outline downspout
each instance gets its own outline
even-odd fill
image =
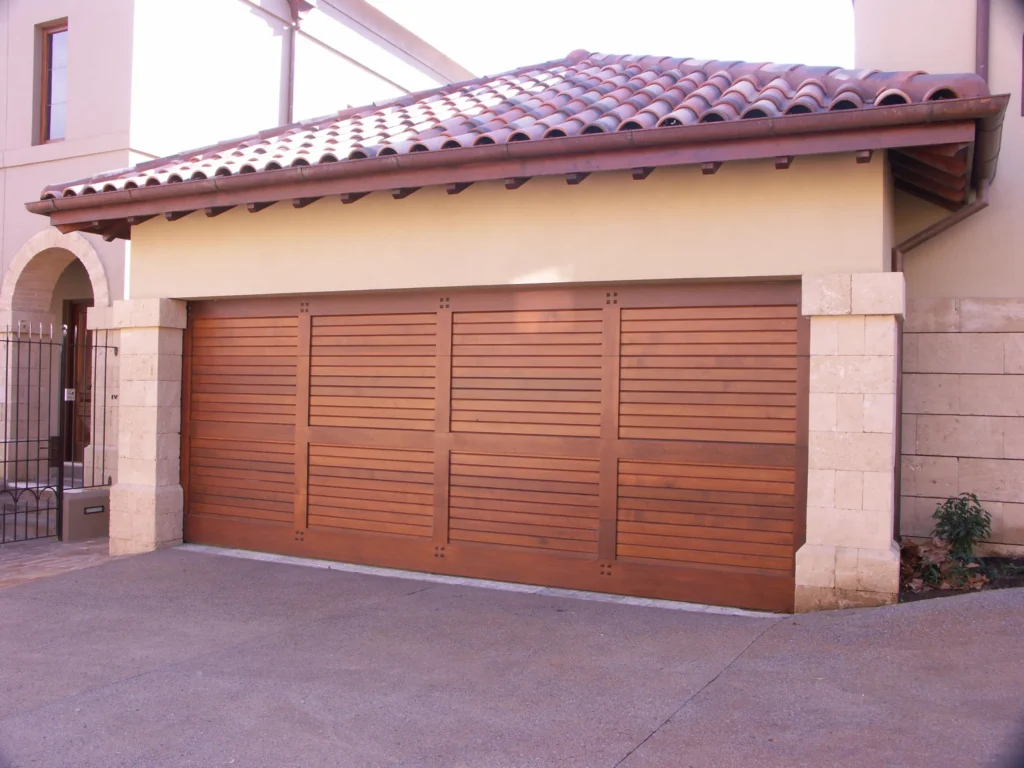
[[[903,241],[892,248],[891,267],[893,272],[903,272],[903,263],[905,254],[915,249],[988,207],[990,199],[990,179],[982,179],[979,183],[978,192],[974,201],[966,207],[943,218]],[[894,438],[896,443],[893,498],[894,522],[893,536],[895,541],[900,541],[901,507],[902,428],[903,402],[903,367],[902,356],[904,319],[899,319],[897,323],[897,346],[900,362],[897,372],[896,393],[896,411],[897,417]]]

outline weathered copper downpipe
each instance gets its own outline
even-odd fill
[[[976,19],[976,74],[988,82],[990,54],[990,22],[991,0],[976,0],[977,4]]]
[[[978,125],[974,168],[976,176],[993,176],[1003,114],[1008,101],[1008,96],[990,96],[972,99],[935,101],[918,104],[739,121],[595,134],[405,154],[335,162],[91,194],[28,202],[25,207],[32,213],[47,215],[58,212],[81,211],[81,220],[104,219],[103,208],[126,204],[229,192],[253,191],[290,184],[379,176],[431,168],[470,167],[491,162],[599,154],[632,149],[679,146],[693,148],[700,145],[761,138],[766,139],[857,131],[899,126],[918,126],[974,120]],[[827,152],[827,147],[818,147],[814,153]],[[702,158],[708,160],[735,158]]]
[[[978,192],[975,200],[966,207],[943,218],[903,241],[892,249],[892,271],[903,272],[903,259],[905,254],[926,243],[942,233],[988,207],[990,203],[990,183],[989,179],[982,179],[979,185]]]
[[[943,218],[903,241],[892,249],[892,272],[902,272],[904,255],[922,245],[989,206],[990,200],[990,178],[980,180],[976,200],[964,208]],[[895,440],[897,445],[894,480],[894,540],[900,541],[902,453],[901,445],[902,419],[898,418],[896,424]],[[903,332],[903,319],[897,325],[897,342],[900,353],[900,365],[897,372],[896,399],[897,415],[903,414],[902,356]]]

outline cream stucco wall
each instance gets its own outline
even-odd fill
[[[856,164],[852,155],[797,159],[789,170],[777,171],[771,161],[726,164],[713,176],[702,176],[699,167],[661,168],[644,181],[633,181],[627,173],[594,174],[576,187],[558,177],[536,178],[514,192],[497,183],[480,183],[457,196],[448,196],[442,187],[426,188],[401,201],[379,192],[349,206],[328,198],[296,211],[285,201],[254,215],[238,208],[212,219],[197,213],[173,223],[157,218],[133,229],[131,292],[132,298],[182,298],[448,286],[758,276],[795,276],[810,273],[883,271],[888,263],[883,208],[886,191],[885,163]]]
[[[977,0],[855,0],[855,54],[856,66],[890,71],[969,72],[974,70],[975,41],[974,26]]]

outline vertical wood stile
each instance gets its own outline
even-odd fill
[[[601,411],[601,433],[602,442],[600,462],[599,503],[598,558],[603,561],[613,560],[616,554],[618,491],[618,447],[620,368],[621,310],[618,304],[604,306],[603,311]]]
[[[796,551],[803,545],[806,537],[806,521],[808,465],[809,413],[810,319],[805,317],[799,317],[797,327],[797,359],[796,444],[793,531],[793,544],[794,560]]]
[[[296,352],[296,399],[295,422],[295,461],[294,472],[295,482],[294,523],[296,531],[305,530],[308,526],[309,449],[309,415],[311,360],[311,315],[308,310],[299,312]]]
[[[450,454],[452,370],[452,337],[453,319],[451,309],[440,309],[437,314],[435,404],[434,534],[433,538],[435,545],[447,545],[449,537]]]
[[[183,340],[182,373],[182,411],[179,464],[180,480],[183,491],[183,515],[188,516],[190,507],[189,500],[190,455],[191,435],[191,412],[192,390],[191,374],[194,327],[189,313]],[[104,382],[107,377],[107,363],[104,362]],[[104,404],[101,410],[106,421],[106,405]],[[104,384],[104,397],[106,397],[106,384]],[[103,451],[108,450],[104,444]],[[109,351],[104,353],[109,357]]]

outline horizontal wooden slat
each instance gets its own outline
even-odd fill
[[[560,349],[568,350],[568,354],[601,354],[601,333],[552,333],[522,332],[518,333],[453,333],[453,350],[465,350],[464,354],[477,354],[475,350],[509,346],[517,348],[522,347],[542,349],[551,346]],[[503,350],[503,353],[512,354],[512,350]]]
[[[665,477],[692,478],[711,478],[745,480],[762,480],[776,482],[793,482],[795,475],[791,467],[767,467],[677,463],[622,460],[619,464],[620,477],[630,475],[645,475]],[[626,483],[625,479],[619,482]]]
[[[475,531],[528,536],[547,537],[570,540],[596,542],[597,538],[597,529],[568,528],[517,522],[502,522],[491,520],[477,520],[453,515],[450,519],[451,531]]]
[[[664,537],[674,540],[705,539],[714,542],[736,542],[777,545],[788,551],[792,546],[792,534],[782,532],[760,531],[746,529],[705,527],[679,524],[655,524],[644,522],[619,521],[618,530],[620,534],[640,534],[657,537]]]
[[[416,431],[433,430],[434,424],[433,420],[393,419],[385,418],[361,418],[324,416],[313,413],[310,417],[310,424],[314,426],[347,427],[365,427],[379,429],[410,430]]]
[[[490,521],[498,523],[508,523],[528,526],[535,525],[583,530],[597,530],[596,514],[584,516],[559,515],[548,511],[544,511],[532,514],[518,511],[509,511],[480,508],[477,504],[460,502],[452,505],[450,512],[450,519],[465,519],[479,521]]]
[[[461,468],[453,467],[451,471],[451,487],[475,487],[501,489],[506,488],[514,490],[540,491],[556,494],[589,494],[596,495],[598,486],[596,482],[578,481],[574,478],[565,480],[549,480],[520,477],[514,478],[510,477],[480,476],[461,473]],[[551,498],[552,503],[557,503],[558,496]]]
[[[791,508],[793,503],[792,495],[776,494],[753,494],[741,492],[678,488],[634,486],[620,489],[620,502],[623,506],[628,506],[621,498],[657,499],[745,505],[772,506]]]
[[[623,330],[620,341],[625,349],[633,345],[650,346],[662,346],[670,348],[681,346],[722,346],[772,344],[796,345],[796,333],[784,331],[712,331],[708,332],[690,331],[679,332],[669,331],[652,331],[634,332]]]
[[[633,333],[723,332],[748,331],[797,331],[797,319],[745,319],[719,318],[717,319],[641,320],[624,319],[621,323],[622,334]]]
[[[599,410],[600,391],[544,390],[513,390],[491,389],[472,389],[456,388],[452,390],[453,408],[459,403],[459,407],[479,408],[476,401],[491,401],[498,404],[508,404],[511,410],[512,405],[528,408],[535,402],[545,402],[547,407],[557,407],[562,403],[581,405],[585,404],[589,407]]]
[[[319,372],[311,376],[311,394],[334,394],[354,396],[366,392],[383,395],[396,389],[434,390],[435,382],[432,371],[430,376],[371,376],[357,371],[351,375],[333,376],[329,373]]]
[[[416,504],[395,502],[390,500],[385,501],[340,495],[336,489],[311,484],[309,491],[310,503],[323,508],[323,514],[334,514],[329,510],[338,510],[337,515],[346,517],[345,510],[360,510],[370,517],[364,519],[372,519],[373,514],[388,520],[388,515],[400,515],[406,517],[414,517],[432,518],[433,504],[427,502]]]
[[[570,309],[566,310],[541,310],[498,312],[453,312],[453,326],[470,325],[485,323],[520,323],[524,324],[554,322],[583,322],[587,321],[600,322],[602,314],[600,309],[587,309],[581,310]]]
[[[565,494],[546,500],[524,501],[517,498],[504,497],[482,498],[479,489],[463,487],[451,488],[451,509],[473,510],[478,519],[484,519],[493,513],[497,515],[519,515],[557,519],[566,518],[578,519],[583,526],[596,525],[596,499],[592,496],[573,497],[577,501],[582,500],[584,505],[564,503]]]
[[[458,340],[467,336],[480,335],[498,336],[508,334],[528,334],[537,335],[560,334],[597,334],[599,339],[603,326],[601,321],[559,321],[531,322],[527,321],[511,322],[461,323],[456,313],[455,325],[459,327],[452,338]]]
[[[536,549],[552,549],[570,552],[591,553],[596,551],[596,542],[584,542],[568,539],[527,535],[516,535],[505,533],[474,531],[453,528],[450,533],[452,541],[462,541],[484,543],[502,546],[512,546]]]
[[[657,320],[724,319],[730,320],[748,318],[761,318],[768,319],[797,317],[797,308],[793,306],[729,306],[727,307],[699,307],[622,309],[621,316],[623,323],[634,320]]]
[[[436,353],[434,346],[418,346],[406,344],[400,345],[366,345],[365,343],[353,344],[336,343],[329,345],[314,345],[312,350],[313,358],[320,362],[324,359],[345,358],[366,358],[380,364],[391,364],[386,361],[396,357],[423,358],[433,358]],[[379,360],[384,357],[384,361]]]
[[[766,394],[773,395],[787,395],[795,398],[796,392],[795,378],[789,381],[753,381],[740,379],[734,380],[715,380],[691,378],[681,379],[678,375],[674,378],[650,379],[624,377],[620,383],[620,392],[624,398],[630,392],[707,393]]]
[[[320,315],[315,315],[311,318],[314,335],[322,328],[350,326],[414,325],[423,324],[434,324],[436,320],[436,313],[412,313],[408,314],[386,314]]]
[[[596,437],[599,433],[598,427],[593,426],[579,425],[515,423],[517,424],[493,422],[461,421],[453,418],[451,431],[462,432],[527,435],[538,435]]]
[[[245,328],[263,328],[292,329],[297,329],[297,319],[294,315],[287,317],[262,317],[219,318],[197,317],[190,318],[190,322],[197,332],[212,329]]]
[[[506,464],[489,466],[459,462],[453,462],[451,470],[452,476],[471,476],[493,478],[530,479],[563,481],[574,483],[587,483],[596,484],[599,479],[599,473],[594,469],[590,471],[572,471],[561,468],[548,468],[512,466]]]
[[[682,563],[695,563],[720,566],[738,566],[753,569],[762,569],[784,571],[792,571],[792,561],[788,558],[749,555],[691,550],[670,549],[620,543],[617,547],[617,555],[622,558],[629,558],[641,561],[650,561]]]
[[[592,376],[588,378],[564,378],[530,377],[525,374],[521,377],[511,376],[491,378],[495,371],[488,371],[487,378],[481,377],[473,377],[462,374],[458,374],[453,377],[453,392],[463,389],[481,390],[488,389],[496,389],[526,391],[538,390],[545,391],[579,391],[600,392],[601,378]]]
[[[708,505],[691,505],[695,512],[691,513],[631,509],[625,506],[628,502],[620,502],[618,513],[618,526],[638,524],[665,525],[752,531],[767,531],[789,535],[793,532],[793,522],[788,519],[777,519],[758,517],[745,517],[722,514],[721,510],[725,505],[714,506]],[[747,511],[745,507],[736,509]]]
[[[339,517],[322,514],[322,509],[311,505],[308,518],[310,526],[320,526],[394,535],[421,537],[429,537],[431,530],[430,525],[417,525]]]
[[[644,415],[622,414],[619,423],[624,427],[650,427],[692,429],[716,429],[726,432],[738,430],[795,432],[795,419],[767,418],[759,419],[730,417],[692,417],[657,415]]]
[[[692,417],[729,417],[796,420],[796,406],[791,407],[756,405],[714,404],[685,404],[658,402],[649,402],[639,403],[621,402],[619,409],[621,415]]]
[[[507,412],[490,410],[486,411],[481,411],[461,409],[452,410],[452,421],[467,422],[493,422],[519,424],[558,425],[563,424],[586,425],[598,426],[600,422],[600,415],[595,413],[570,413],[555,411],[547,412],[519,411]]]
[[[453,484],[451,490],[452,497],[458,497],[480,499],[507,500],[513,502],[524,502],[556,507],[568,507],[573,506],[591,508],[595,505],[595,498],[593,493],[559,493],[557,497],[552,496],[549,491],[540,491],[520,489],[481,487],[469,487],[465,485]]]
[[[744,480],[732,478],[723,479],[704,477],[670,477],[655,475],[633,475],[620,473],[619,480],[621,486],[638,487],[675,488],[694,490],[714,490],[753,493],[764,493],[776,495],[788,495],[794,493],[794,484],[790,482],[775,482],[760,480]]]
[[[708,494],[701,494],[702,498],[692,500],[673,498],[648,498],[636,497],[628,493],[628,488],[620,491],[619,503],[620,519],[651,520],[657,522],[665,521],[662,515],[712,515],[719,519],[732,518],[747,518],[759,520],[790,521],[792,516],[792,509],[789,497],[782,497],[785,503],[774,506],[758,505],[759,499],[754,498],[730,503],[724,503],[708,500]]]
[[[770,544],[737,540],[731,537],[727,539],[709,539],[686,536],[667,536],[628,532],[620,530],[618,534],[618,540],[621,545],[649,546],[665,549],[679,549],[689,551],[703,551],[735,554],[758,555],[781,558],[787,558],[792,555],[791,544]]]
[[[629,439],[646,439],[729,442],[775,444],[784,445],[795,444],[795,435],[790,432],[722,431],[711,430],[671,429],[659,429],[648,427],[630,427],[622,426],[619,431],[620,438]]]

